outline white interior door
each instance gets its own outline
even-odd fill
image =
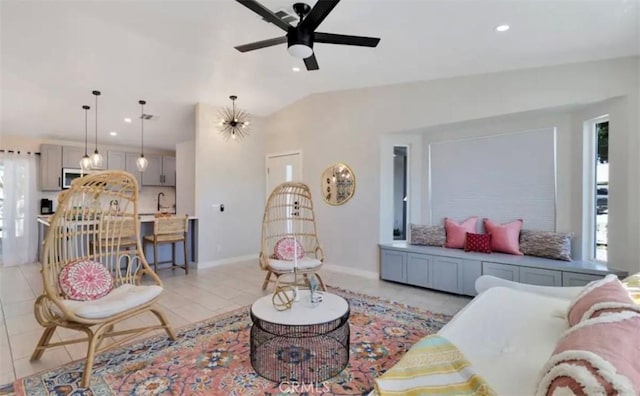
[[[268,197],[275,187],[284,182],[291,181],[302,181],[302,172],[301,153],[297,152],[295,153],[291,153],[279,155],[267,155],[267,162],[266,166],[267,180],[266,186],[267,188],[266,197]]]

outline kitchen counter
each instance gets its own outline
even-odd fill
[[[189,215],[187,241],[188,251],[191,263],[197,263],[197,247],[198,217]],[[50,225],[50,221],[53,215],[37,215],[38,229],[38,257],[40,257],[42,252],[43,242],[46,237],[46,234]],[[138,217],[140,220],[140,233],[141,239],[148,235],[153,235],[153,223],[155,220],[155,214],[139,214]],[[171,245],[160,245],[158,251],[160,261],[165,261],[172,257],[171,249]],[[153,250],[150,243],[145,250],[145,256],[152,265],[153,255]],[[176,257],[182,257],[182,245],[178,244],[176,250]],[[178,217],[182,217],[185,215],[171,215]]]

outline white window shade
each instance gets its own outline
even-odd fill
[[[555,127],[538,130],[454,141],[435,143],[430,145],[430,204],[432,223],[441,225],[445,216],[459,221],[471,216],[478,216],[480,221],[485,217],[500,223],[518,219],[524,219],[524,228],[529,229],[555,231],[556,217],[556,186]]]

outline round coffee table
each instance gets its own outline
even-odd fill
[[[299,301],[295,302],[290,310],[278,311],[273,307],[271,294],[260,298],[252,305],[250,314],[252,323],[250,342],[250,355],[252,366],[259,375],[274,382],[290,381],[309,384],[322,382],[337,375],[347,366],[349,359],[349,341],[350,331],[348,321],[350,311],[348,302],[340,296],[324,292],[324,302],[315,306],[311,304],[309,290],[301,290]]]

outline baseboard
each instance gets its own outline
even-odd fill
[[[240,262],[247,261],[255,259],[255,260],[259,259],[257,254],[252,254],[250,255],[238,256],[217,260],[208,261],[202,262],[198,262],[196,265],[197,269],[203,269],[215,267]]]
[[[325,269],[336,272],[344,273],[346,274],[359,276],[371,279],[379,279],[379,275],[378,272],[363,270],[339,265],[331,264],[323,264],[322,268]]]

